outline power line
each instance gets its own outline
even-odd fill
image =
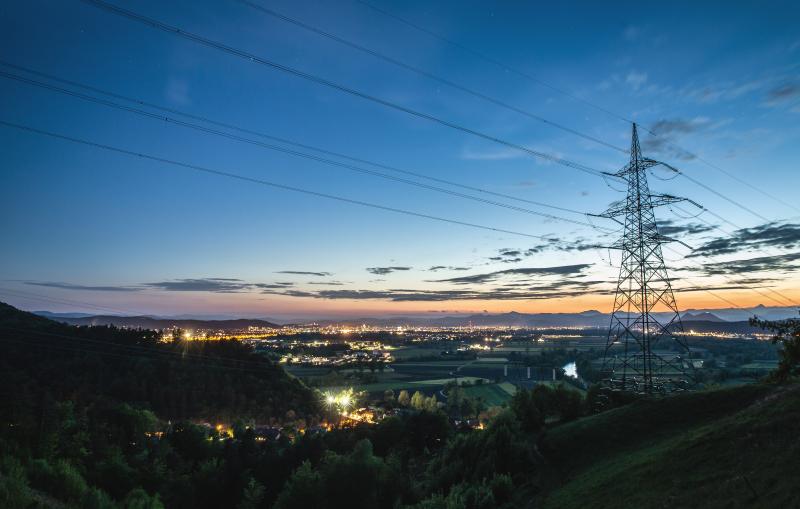
[[[690,290],[697,289],[708,293],[718,299],[723,301],[732,306],[739,309],[745,309],[739,305],[720,295],[713,291],[696,285],[694,288],[690,288]],[[680,289],[676,289],[677,292],[688,290],[685,288]],[[684,277],[683,279],[691,283],[693,281]]]
[[[764,216],[750,208],[744,205],[739,201],[729,198],[715,189],[699,181],[693,177],[687,174],[683,171],[671,165],[664,163],[660,163],[660,164],[706,190],[736,206],[748,212],[758,218],[766,222],[770,222],[770,220]]]
[[[745,285],[723,274],[713,274],[721,277],[727,281],[740,287],[748,289],[762,296],[775,302],[781,306],[786,306],[786,303],[780,301],[774,297],[762,292],[756,288],[751,286]],[[774,289],[768,289],[787,301],[791,307],[799,305],[798,303]],[[664,248],[679,256],[682,256],[682,261],[687,262],[688,255],[683,255],[674,249],[668,246]],[[689,262],[696,267],[703,269],[706,267],[699,263]]]
[[[415,110],[301,70],[271,61],[241,49],[235,48],[179,28],[99,0],[80,0],[86,3],[170,34],[175,35],[246,60],[258,64],[296,76],[311,82],[326,86],[416,117],[424,119],[455,130],[520,151],[534,157],[544,159],[595,176],[602,176],[602,172],[587,165],[535,150],[530,148],[444,119],[433,115]]]
[[[431,176],[417,171],[412,171],[381,163],[325,149],[257,131],[171,108],[134,98],[122,95],[92,86],[61,78],[12,63],[0,60],[0,64],[5,66],[54,81],[136,104],[178,115],[195,120],[251,135],[310,150],[355,162],[408,175],[473,191],[552,209],[581,215],[585,217],[586,213],[582,211],[514,196]]]
[[[500,233],[508,234],[548,241],[550,237],[524,233],[426,214],[343,197],[339,196],[272,182],[242,175],[200,166],[124,149],[39,129],[0,120],[1,125],[46,136],[92,147],[158,162],[191,170],[257,184],[275,188],[352,204],[393,212],[401,214]]]
[[[667,145],[683,152],[689,156],[694,158],[756,192],[771,199],[772,200],[796,211],[800,211],[798,207],[789,203],[782,199],[744,180],[732,173],[726,170],[696,154],[668,140]],[[706,188],[706,186],[692,179],[681,172],[683,176]],[[647,130],[652,135],[658,137],[659,135],[653,131]]]
[[[84,302],[54,297],[46,297],[35,293],[5,288],[0,287],[0,293],[4,293],[13,297],[31,300],[44,300],[58,304],[78,305],[102,311],[126,314],[130,312],[115,308],[107,307]],[[135,312],[141,316],[149,316],[145,313],[137,312]]]
[[[726,237],[735,238],[735,233],[724,231],[723,229],[698,215],[698,216],[693,217],[710,227],[723,233]],[[790,303],[790,305],[800,305],[794,300],[780,292],[772,288],[766,287],[767,290],[782,298]],[[717,218],[734,226],[737,230],[741,230],[742,228],[715,213],[712,212],[704,207],[702,207],[702,212],[708,212]],[[768,256],[774,256],[761,249],[754,250]],[[761,294],[768,298],[783,305],[782,303],[766,295]],[[686,260],[691,254],[683,255],[682,260]],[[700,255],[707,259],[711,258],[707,255]],[[672,206],[681,210],[680,208],[673,204]],[[729,281],[734,282],[733,280],[729,279]]]
[[[74,142],[145,158],[161,162],[180,166],[200,171],[210,172],[216,174],[295,191],[348,202],[421,217],[505,233],[530,237],[549,241],[549,237],[539,236],[468,223],[392,208],[353,200],[282,185],[229,173],[209,169],[134,152],[61,135],[11,123],[0,121],[0,124]],[[782,303],[767,295],[753,288],[746,287],[782,305]],[[597,230],[607,230],[588,223],[581,223]],[[792,304],[795,302],[774,290],[770,289],[774,293],[778,294]],[[696,264],[701,269],[702,265]],[[673,250],[676,254],[681,255]]]
[[[88,3],[110,9],[118,14],[122,14],[128,17],[144,23],[167,32],[182,36],[203,44],[208,45],[244,58],[308,79],[335,88],[340,88],[337,84],[325,80],[272,62],[267,61],[246,53],[200,37],[183,31],[177,28],[155,22],[152,20],[96,0],[83,0]],[[354,90],[344,87],[343,91],[371,100],[376,100],[381,103],[408,113],[414,115],[420,116],[447,126],[509,146],[520,150],[527,151],[533,155],[542,157],[542,154],[520,146],[494,138],[488,135],[462,127],[423,113],[413,111],[398,105],[390,103]],[[579,168],[570,161],[557,158],[557,160],[551,159],[561,164],[570,163],[565,165],[590,173],[597,172],[589,167]],[[377,206],[374,204],[366,204],[362,202],[356,202],[352,200],[347,200],[351,202],[369,206]],[[437,218],[424,215],[420,215],[431,219],[442,220],[442,218]],[[395,209],[388,209],[396,212],[409,213],[409,211],[402,211]],[[228,174],[234,178],[242,178],[242,176]],[[467,224],[466,225],[476,227],[485,228],[478,225]],[[337,197],[328,196],[325,197],[336,199],[342,199]],[[518,234],[520,233],[504,231],[507,233]],[[501,231],[493,228],[487,228],[496,231]],[[545,159],[553,156],[545,155]],[[387,207],[379,206],[377,207],[387,209]],[[271,183],[267,183],[267,185],[276,185]],[[300,192],[309,192],[304,190],[300,190]],[[421,214],[411,213],[413,215],[419,215]],[[464,224],[466,223],[456,222],[458,224]],[[134,156],[139,154],[130,153]],[[765,220],[764,216],[759,216]],[[520,235],[531,236],[525,234]]]
[[[605,108],[530,74],[515,68],[483,53],[475,50],[435,32],[425,28],[397,15],[376,6],[364,0],[356,0],[356,1],[369,8],[399,22],[468,53],[476,57],[499,67],[503,70],[517,75],[525,79],[552,90],[572,99],[582,103],[617,119],[629,123],[634,123],[634,121]]]
[[[662,244],[672,240],[662,235],[658,229],[654,211],[655,206],[670,205],[686,199],[672,196],[651,193],[646,177],[648,169],[661,164],[674,171],[680,171],[659,161],[643,157],[640,146],[636,124],[632,124],[631,161],[615,174],[628,180],[628,194],[625,203],[614,204],[599,216],[614,219],[620,217],[624,218],[624,236],[615,246],[623,252],[615,297],[612,323],[613,335],[610,331],[606,350],[623,336],[633,338],[643,349],[643,355],[649,355],[645,350],[651,348],[647,338],[649,313],[654,305],[660,304],[669,308],[672,313],[672,320],[679,320],[677,306],[662,254]],[[738,286],[743,286],[781,305],[785,304],[757,289],[737,282]],[[634,326],[642,326],[641,338],[632,330]],[[669,326],[664,326],[656,321],[659,331],[667,331]],[[776,291],[771,291],[792,304],[792,300]],[[631,322],[631,305],[636,309],[635,320]],[[690,262],[704,270],[705,266]],[[683,261],[688,262],[688,255],[684,255]]]
[[[595,226],[589,223],[562,217],[462,193],[363,168],[349,164],[250,139],[172,118],[159,115],[140,109],[126,106],[106,100],[65,89],[45,83],[0,71],[0,77],[11,79],[95,103],[126,111],[177,125],[260,147],[294,156],[312,160],[337,167],[394,181],[430,190],[503,208],[551,219],[594,228]]]
[[[258,11],[324,37],[392,64],[483,100],[495,105],[522,115],[582,138],[623,153],[627,153],[627,150],[595,137],[581,132],[545,118],[496,98],[469,88],[425,70],[381,53],[354,42],[328,32],[299,20],[280,13],[274,10],[248,0],[237,0],[238,2]]]
[[[513,67],[481,52],[475,50],[386,10],[364,0],[355,0],[372,10],[434,38],[457,48],[482,60],[497,66],[506,71],[545,87],[610,116],[618,120],[629,123],[635,123],[632,119],[616,113],[595,103],[585,99],[563,88],[556,86],[537,77]],[[764,190],[740,178],[694,153],[668,140],[667,144],[695,158],[710,167],[722,173],[753,190],[796,211],[800,211],[797,206],[787,202]],[[653,128],[643,127],[646,132],[655,137],[661,137]],[[704,187],[705,185],[693,181]]]
[[[286,72],[313,82],[327,86],[430,121],[527,153],[533,156],[543,158],[580,171],[605,178],[609,175],[586,165],[534,150],[524,146],[478,131],[451,122],[432,115],[414,110],[299,70],[267,60],[242,50],[234,48],[147,17],[121,8],[100,0],[80,0],[86,3],[92,5],[171,34],[180,36],[193,41],[253,62]],[[665,165],[674,171],[678,172],[691,181],[716,195],[745,210],[765,221],[769,221],[766,217],[741,204],[679,170],[669,165]]]

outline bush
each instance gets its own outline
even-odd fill
[[[158,494],[151,496],[141,488],[137,488],[128,493],[122,503],[122,507],[125,509],[164,509],[164,507],[160,500]]]
[[[27,483],[24,469],[17,459],[9,456],[3,456],[0,460],[0,506],[11,509],[30,507],[32,501]]]
[[[50,465],[47,460],[38,459],[32,461],[29,466],[29,475],[34,487],[60,500],[76,502],[82,500],[89,488],[85,480],[75,467],[65,460],[58,460],[54,465]]]
[[[110,496],[105,492],[96,488],[90,488],[85,495],[81,505],[81,509],[116,509],[118,506]]]

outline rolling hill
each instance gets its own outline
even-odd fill
[[[552,466],[551,486],[543,501],[544,508],[605,508],[636,507],[647,508],[678,507],[682,508],[797,507],[800,490],[795,474],[800,466],[800,384],[785,386],[756,385],[686,394],[659,400],[642,401],[554,428],[542,440],[541,447]]]
[[[150,409],[164,419],[232,420],[236,418],[251,418],[261,422],[282,418],[290,410],[299,415],[310,415],[316,412],[316,399],[310,390],[275,363],[253,351],[249,346],[237,341],[181,341],[162,343],[159,335],[151,330],[97,326],[73,326],[58,322],[0,303],[0,414],[26,413],[44,396],[87,405],[99,400],[136,403]]]

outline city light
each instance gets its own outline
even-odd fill
[[[356,399],[354,391],[352,388],[348,388],[337,393],[329,392],[325,392],[323,395],[324,400],[329,410],[335,409],[337,413],[343,415],[347,414],[347,412],[354,404]]]

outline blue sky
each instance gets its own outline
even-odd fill
[[[4,156],[0,190],[0,231],[7,247],[0,252],[0,277],[6,300],[29,309],[76,310],[81,303],[134,312],[301,316],[442,311],[553,311],[611,307],[604,283],[616,277],[606,250],[542,248],[519,256],[499,254],[534,249],[541,241],[376,210],[186,170],[0,126],[0,148]],[[709,287],[729,287],[746,279],[796,298],[797,209],[766,197],[704,163],[709,162],[791,204],[796,203],[800,100],[800,34],[797,3],[773,2],[760,6],[720,3],[523,5],[470,2],[381,2],[376,5],[580,98],[661,132],[658,138],[641,134],[646,155],[669,162],[725,196],[776,223],[767,228],[764,220],[681,177],[663,182],[664,170],[650,177],[654,190],[691,197],[735,225],[721,224],[741,249],[714,251],[714,258],[680,259],[691,251],[677,244],[665,255],[676,272]],[[593,176],[160,32],[80,2],[29,1],[0,7],[0,53],[3,61],[192,114],[451,181],[581,211],[599,212],[621,195]],[[0,82],[1,120],[273,182],[476,224],[559,239],[565,246],[603,242],[594,230],[392,182],[199,132],[3,78]],[[626,163],[626,155],[479,99],[231,1],[121,2],[117,5],[220,42],[425,113],[604,171],[614,171]],[[285,2],[261,3],[271,9],[613,145],[629,147],[630,124],[547,87],[521,77],[356,2]],[[684,227],[700,223],[663,210],[659,214],[692,248],[706,245],[721,233]],[[776,304],[744,287],[719,290],[743,305]],[[728,306],[701,291],[677,295],[681,307]],[[531,298],[502,296],[492,284],[531,283]],[[714,264],[769,257],[754,268],[713,270]],[[703,162],[665,147],[658,140],[669,140],[702,157]],[[442,280],[490,274],[470,284]],[[514,203],[582,221],[582,216]],[[566,279],[580,283],[555,291],[552,283]],[[470,289],[451,301],[442,292]],[[500,271],[562,267],[548,272]],[[0,66],[2,71],[32,77],[23,72]]]

